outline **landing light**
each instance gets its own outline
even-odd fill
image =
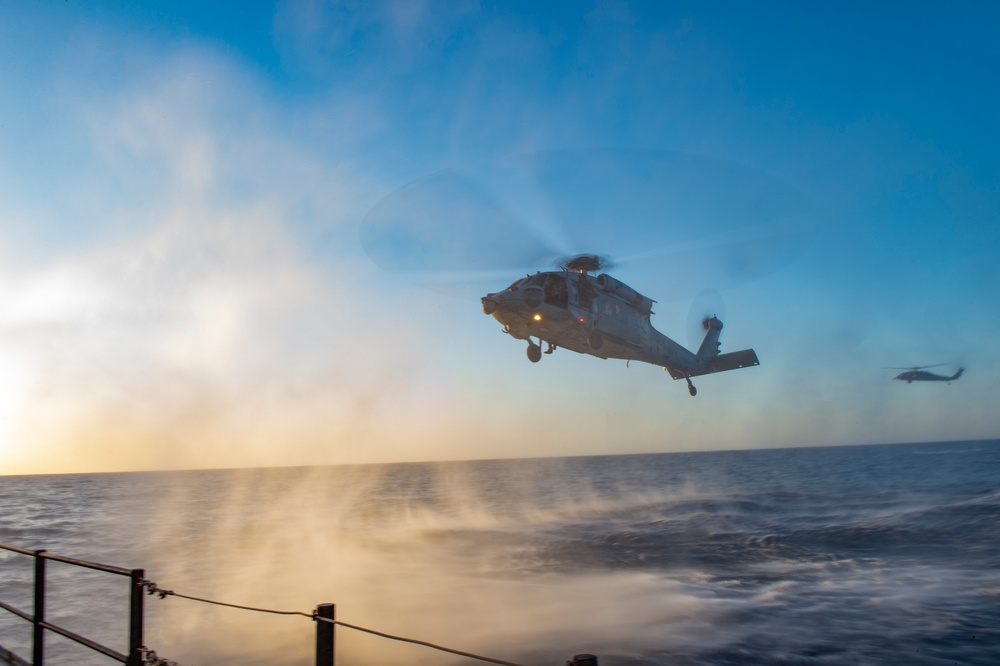
[[[535,315],[534,313],[533,319],[536,321],[541,321],[542,317],[541,314],[536,313]]]

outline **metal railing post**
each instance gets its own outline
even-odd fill
[[[45,620],[45,599],[46,571],[45,558],[41,557],[45,550],[36,550],[34,554],[35,559],[34,568],[34,600],[33,623],[33,647],[32,654],[33,666],[44,666],[44,628],[42,624]]]
[[[335,619],[335,604],[329,603],[317,605],[316,616],[330,621],[316,620],[316,666],[335,666],[335,660]]]
[[[130,604],[129,637],[126,666],[141,666],[143,659],[143,652],[144,596],[143,580],[145,580],[144,569],[133,569],[130,573]]]

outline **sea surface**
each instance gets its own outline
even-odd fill
[[[202,599],[267,609],[310,613],[320,603],[335,603],[339,621],[526,666],[560,666],[580,652],[595,654],[601,665],[902,664],[921,666],[1000,664],[1000,441],[942,443],[441,463],[207,471],[0,477],[0,543],[128,568],[141,568],[158,587]],[[146,644],[162,657],[186,666],[313,664],[314,622],[307,617],[254,612],[171,596],[146,596]],[[127,638],[127,579],[49,561],[47,615],[55,623],[125,652]],[[484,663],[342,627],[336,629],[338,665]],[[0,601],[32,611],[32,558],[0,550]],[[53,634],[46,641],[48,664],[81,666],[114,663]],[[0,608],[0,644],[30,659],[30,624]]]

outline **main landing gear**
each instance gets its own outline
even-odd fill
[[[689,376],[686,376],[686,378],[689,393],[692,397],[697,395],[697,389],[692,383]]]
[[[539,340],[539,344],[536,344],[529,339],[528,343],[527,354],[528,359],[533,363],[539,362],[543,353],[540,346],[541,340]],[[550,342],[547,342],[547,348],[544,353],[547,354],[552,354],[556,348],[556,346]]]

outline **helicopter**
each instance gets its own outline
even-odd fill
[[[669,151],[602,148],[517,153],[449,167],[424,175],[388,193],[369,210],[359,229],[362,250],[381,269],[407,278],[408,283],[464,299],[481,301],[482,311],[498,321],[506,334],[527,343],[527,356],[535,364],[559,347],[598,358],[643,362],[662,367],[676,380],[684,379],[692,396],[697,394],[692,377],[759,365],[754,349],[720,354],[721,310],[691,307],[687,348],[655,329],[650,320],[654,301],[611,275],[612,262],[642,265],[672,275],[658,294],[667,301],[690,298],[692,286],[707,292],[758,278],[795,257],[819,224],[806,198],[793,187],[755,169],[704,156]],[[495,288],[517,275],[524,275],[500,291]]]
[[[905,369],[906,371],[901,373],[892,379],[896,380],[905,381],[909,383],[916,381],[942,381],[950,384],[951,382],[960,378],[964,372],[964,368],[960,367],[952,376],[941,375],[927,371],[926,368],[938,367],[945,364],[937,364],[939,365],[920,366],[916,366],[909,368],[890,368],[893,369]]]
[[[604,359],[611,358],[639,361],[661,366],[676,380],[685,379],[691,396],[698,394],[691,377],[760,365],[753,348],[721,354],[719,338],[723,325],[716,315],[703,318],[701,322],[705,335],[697,352],[692,352],[655,329],[649,321],[654,301],[606,273],[590,274],[604,268],[607,262],[600,255],[580,254],[563,260],[558,271],[537,272],[515,281],[503,291],[488,294],[481,298],[483,312],[502,324],[505,333],[528,342],[527,357],[533,364],[559,347]],[[546,350],[540,348],[544,341]]]

